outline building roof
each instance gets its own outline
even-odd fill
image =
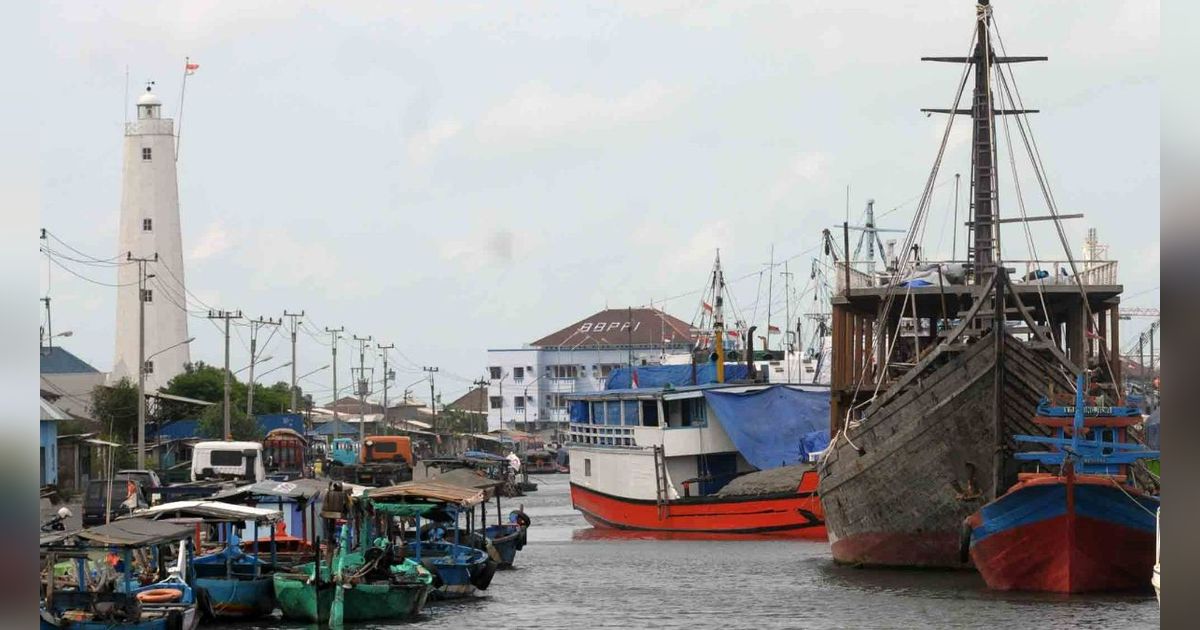
[[[687,323],[658,309],[644,308],[627,309],[605,309],[560,330],[531,343],[532,346],[541,348],[612,347],[644,346],[655,347],[667,344],[690,344],[698,333]]]
[[[92,373],[100,373],[92,366],[61,347],[55,346],[48,347],[42,346],[40,354],[40,374]]]
[[[40,399],[40,419],[56,421],[65,420],[69,420],[71,417],[59,409],[44,397]]]
[[[445,406],[445,408],[470,413],[479,413],[481,409],[486,410],[488,405],[488,392],[486,387],[477,387]]]

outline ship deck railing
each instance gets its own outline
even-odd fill
[[[1071,261],[1061,260],[1003,260],[1004,266],[1012,270],[1011,276],[1015,285],[1074,286],[1078,283],[1084,286],[1108,287],[1118,284],[1118,261],[1075,261],[1074,265],[1079,275],[1073,275]],[[835,287],[838,294],[845,295],[847,289],[887,289],[894,276],[891,272],[875,269],[878,264],[861,261],[837,261],[835,265]],[[970,261],[938,260],[940,261],[922,261],[921,266],[942,265],[970,265]],[[944,285],[943,290],[954,291],[953,287],[967,287],[971,279],[967,277],[965,282]],[[915,271],[915,266],[909,265],[910,272]],[[1039,272],[1044,272],[1045,277],[1038,278]],[[909,274],[900,274],[901,279]]]

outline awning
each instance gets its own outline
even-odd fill
[[[435,481],[421,481],[419,482],[409,482],[384,488],[372,489],[367,492],[367,497],[373,501],[401,500],[399,502],[437,502],[448,503],[463,507],[469,507],[477,505],[486,499],[482,490],[465,488],[461,486]]]
[[[210,406],[216,403],[181,396],[159,392],[152,393],[147,393],[146,395],[147,399],[152,397],[203,406]]]
[[[500,443],[501,439],[490,435],[484,434],[470,434],[470,437],[482,440],[495,442]]]
[[[237,522],[251,520],[258,522],[274,522],[282,519],[282,513],[276,510],[258,508],[213,501],[201,501],[193,500],[171,502],[137,511],[120,519],[138,518],[155,520],[165,518],[195,517],[210,521],[229,522]]]
[[[83,530],[77,533],[77,537],[92,542],[111,546],[136,547],[157,545],[187,539],[194,534],[194,526],[161,522],[143,519],[128,519],[113,522],[105,525]]]
[[[250,495],[283,497],[297,499],[308,499],[319,495],[328,489],[331,482],[306,478],[302,478],[284,482],[269,480],[243,486],[213,495],[210,499],[221,500]],[[367,488],[359,485],[342,482],[343,488],[349,491],[352,496],[362,496]]]

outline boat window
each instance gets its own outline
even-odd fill
[[[584,476],[591,476],[591,462],[590,458],[584,458]]]
[[[211,466],[241,466],[243,462],[243,456],[241,451],[235,450],[215,450],[211,452],[210,459]]]
[[[627,400],[622,402],[623,410],[623,424],[627,426],[636,426],[639,424],[638,401],[634,400]]]
[[[600,402],[594,402],[590,403],[591,412],[590,419],[590,424],[603,424],[604,414],[604,404],[601,400]]]
[[[658,426],[658,410],[656,401],[641,401],[641,426]]]
[[[620,405],[619,401],[606,401],[605,406],[605,424],[610,425],[618,425],[621,423],[620,412]]]
[[[701,427],[707,425],[706,416],[706,406],[703,398],[690,398],[682,401],[682,426],[696,426]]]

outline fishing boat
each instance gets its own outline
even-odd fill
[[[1067,244],[1062,221],[1083,216],[1059,214],[1047,184],[1039,190],[1048,215],[1039,216],[1020,192],[1008,198],[1021,212],[1002,218],[997,191],[1000,167],[1033,154],[1027,110],[1014,87],[1011,64],[1046,59],[1008,54],[996,34],[989,0],[979,0],[970,20],[973,38],[965,56],[927,58],[965,66],[951,108],[924,110],[948,115],[937,155],[896,260],[882,271],[863,270],[856,260],[848,260],[849,226],[844,224],[832,303],[831,446],[821,460],[819,489],[835,562],[864,566],[968,568],[970,562],[959,554],[962,520],[1011,488],[1027,465],[1011,455],[1029,445],[1014,443],[1013,435],[1050,436],[1051,428],[1032,421],[1046,391],[1072,392],[1074,376],[1089,370],[1088,386],[1100,390],[1110,402],[1120,399],[1122,372],[1117,262],[1096,254],[1077,260]],[[965,258],[953,253],[949,260],[922,260],[924,229],[936,191],[959,181],[937,178],[955,118],[968,116],[972,125],[969,229]],[[1039,254],[1028,237],[1029,259],[1005,260],[1000,245],[1001,228],[1009,223],[1015,243],[1039,226],[1053,224],[1063,251],[1059,260]],[[1040,182],[1047,182],[1041,160],[1030,160]],[[828,231],[824,247],[835,252],[840,246]],[[996,156],[1000,147],[1008,147],[1013,159],[1001,161]],[[974,85],[969,104],[962,102],[968,84]]]
[[[318,561],[298,565],[287,571],[274,574],[275,595],[284,619],[315,623],[327,623],[332,627],[339,627],[344,622],[411,619],[421,612],[433,587],[433,575],[419,563],[401,557],[395,546],[385,539],[364,540],[370,529],[359,528],[364,537],[357,550],[350,550],[351,527],[342,527],[337,547],[328,564]]]
[[[44,536],[41,541],[41,554],[47,568],[39,616],[41,629],[106,630],[115,628],[145,630],[193,630],[198,624],[196,597],[189,580],[189,563],[193,526],[132,519],[114,522],[93,528]],[[62,578],[54,568],[62,559],[74,562],[74,584],[64,584]],[[98,565],[89,563],[89,557],[107,553],[109,562]],[[175,553],[174,562],[168,564],[169,554]]]
[[[385,524],[387,538],[403,540],[405,557],[417,562],[433,573],[435,590],[432,595],[435,599],[448,599],[472,596],[477,590],[487,590],[499,565],[485,551],[468,544],[468,538],[476,531],[473,507],[485,502],[485,493],[481,490],[432,481],[406,483],[368,491],[367,500],[375,512],[392,516]]]
[[[510,511],[508,520],[504,521],[500,492],[503,482],[486,477],[479,470],[460,468],[443,473],[433,478],[432,481],[485,491],[485,500],[478,504],[478,523],[486,525],[481,530],[477,529],[463,538],[467,544],[487,552],[499,569],[507,569],[512,567],[515,561],[516,553],[522,549],[527,541],[526,530],[531,525],[531,519],[521,510]],[[488,525],[487,508],[491,498],[495,498],[495,524]]]
[[[272,575],[277,564],[274,544],[268,546],[269,558],[263,559],[258,548],[243,550],[237,530],[250,530],[254,540],[259,539],[259,527],[269,530],[272,544],[276,523],[282,523],[282,512],[213,501],[178,501],[140,510],[125,518],[137,518],[193,525],[196,530],[195,549],[203,549],[205,542],[198,537],[202,530],[214,534],[207,542],[216,544],[216,549],[196,556],[191,563],[193,582],[204,617],[219,620],[255,619],[270,615],[275,609]]]
[[[990,589],[1075,593],[1147,589],[1152,583],[1155,561],[1158,498],[1145,493],[1133,483],[1130,467],[1135,461],[1156,458],[1159,454],[1127,440],[1126,431],[1142,420],[1135,406],[1097,406],[1095,400],[1085,400],[1084,376],[1079,375],[1074,406],[1056,405],[1043,399],[1035,423],[1055,429],[1056,437],[1017,435],[1018,442],[1050,447],[1048,451],[1018,452],[1015,457],[1055,471],[1022,474],[1018,483],[965,521],[970,532],[969,553]]]

